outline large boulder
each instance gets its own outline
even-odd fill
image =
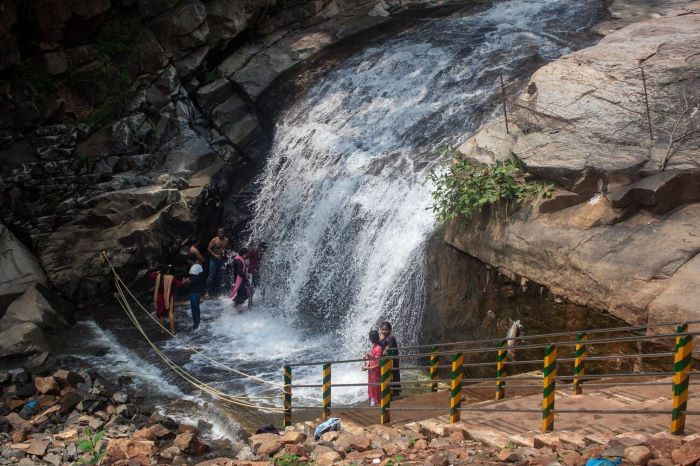
[[[9,230],[5,225],[0,224],[0,261],[3,265],[0,268],[0,295],[17,294],[22,293],[34,283],[38,283],[47,284],[47,278],[43,270],[34,256]]]
[[[31,287],[20,297],[13,301],[7,309],[5,314],[0,321],[0,330],[6,330],[20,323],[27,322],[31,322],[45,330],[57,329],[66,327],[69,323],[67,319],[62,313],[55,309],[46,296],[52,294],[44,285],[36,284]],[[52,301],[56,302],[57,298],[53,297]]]
[[[656,323],[700,319],[700,306],[694,297],[700,282],[700,241],[696,233],[700,227],[700,138],[686,132],[686,124],[700,125],[700,115],[683,109],[686,97],[690,103],[700,99],[700,60],[689,59],[700,40],[700,13],[658,18],[634,24],[608,35],[596,46],[568,55],[536,71],[523,95],[514,102],[509,134],[501,119],[491,121],[459,148],[464,156],[478,163],[490,163],[514,156],[523,161],[527,171],[566,189],[558,189],[553,199],[528,202],[521,206],[499,205],[486,209],[466,222],[449,224],[444,238],[450,244],[492,266],[513,279],[525,278],[548,287],[554,294],[565,296],[575,303],[609,311],[616,316],[633,323]],[[654,141],[649,140],[639,62],[644,61],[654,135]]]
[[[43,332],[35,323],[29,322],[20,323],[0,332],[0,358],[15,357],[25,356],[31,354],[45,352],[49,350],[49,344]]]

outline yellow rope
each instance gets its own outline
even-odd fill
[[[244,407],[256,409],[266,412],[282,413],[284,409],[257,405],[246,401],[242,398],[227,394],[203,382],[190,374],[181,367],[176,364],[161,351],[148,336],[135,315],[123,291],[122,286],[115,278],[115,285],[117,289],[117,299],[129,318],[137,329],[160,358],[174,371],[181,377],[197,388],[208,394],[225,402]]]
[[[118,274],[105,252],[103,251],[101,254],[112,271],[116,280],[118,280],[129,295],[138,305],[144,313],[156,323],[159,327],[170,335],[174,339],[183,344],[184,348],[185,349],[196,353],[213,364],[225,370],[258,382],[271,385],[279,388],[283,388],[283,384],[263,379],[240,371],[224,364],[208,356],[199,350],[193,347],[185,345],[182,340],[163,326],[160,323],[140,302],[129,289],[125,283]]]

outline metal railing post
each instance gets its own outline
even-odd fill
[[[543,381],[542,423],[542,432],[544,433],[553,431],[554,427],[554,411],[556,383],[556,363],[557,351],[555,346],[550,344],[544,350]]]
[[[331,416],[331,363],[323,363],[322,392],[322,417],[325,419]]]
[[[583,342],[580,344],[576,344],[575,348],[574,376],[573,382],[574,394],[578,395],[582,394],[582,388],[583,380],[579,379],[578,376],[583,376],[585,372],[585,361],[587,349],[585,343],[588,338],[587,332],[579,332],[576,336],[576,342]]]
[[[393,370],[393,360],[391,359],[384,358],[380,360],[380,424],[384,425],[390,422],[391,391],[392,393],[391,383],[393,379],[392,368]]]
[[[450,422],[453,423],[460,421],[461,417],[462,387],[463,365],[463,356],[461,352],[452,355],[451,370],[450,397]]]
[[[430,357],[429,368],[429,378],[432,380],[436,379],[438,374],[438,368],[437,368],[439,360],[439,356],[436,354],[439,350],[439,346],[434,346],[432,349],[432,353]],[[437,383],[433,382],[431,384],[431,392],[437,392]]]
[[[283,389],[284,395],[284,414],[283,412],[284,419],[283,423],[285,427],[291,426],[292,402],[292,371],[290,366],[285,365],[283,369],[283,381],[284,385]]]
[[[497,378],[496,385],[497,389],[495,399],[500,400],[505,397],[505,383],[506,374],[505,367],[508,355],[508,349],[499,349],[497,355],[496,378]],[[506,343],[506,340],[499,342],[497,346],[500,348],[504,347]]]
[[[682,334],[676,337],[675,346],[672,409],[671,434],[676,435],[683,435],[684,431],[687,405],[689,381],[689,372],[691,368],[693,343],[693,337],[690,335],[682,335],[688,331],[688,324],[687,323],[677,327],[677,333]]]

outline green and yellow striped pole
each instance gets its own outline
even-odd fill
[[[544,350],[543,383],[542,423],[542,432],[544,433],[553,431],[554,427],[554,413],[556,381],[556,361],[557,351],[555,346],[551,345],[547,345]]]
[[[504,349],[499,349],[497,354],[496,381],[497,388],[496,395],[496,400],[502,400],[505,396],[505,380],[506,374],[505,367],[508,355],[508,350]],[[503,348],[506,343],[506,339],[498,343],[498,348]]]
[[[585,332],[579,332],[576,336],[576,341],[582,343],[577,343],[575,347],[575,354],[574,371],[573,369],[574,377],[573,382],[574,394],[578,395],[582,394],[582,387],[583,381],[577,377],[585,375],[585,361],[587,349],[585,343],[588,338],[588,334]]]
[[[325,419],[330,417],[331,413],[331,363],[323,363],[323,376],[322,381],[323,385],[322,390],[322,417]]]
[[[429,368],[429,377],[431,380],[435,380],[438,374],[438,367],[439,357],[436,353],[440,350],[438,346],[434,346],[432,349],[432,353],[430,357]],[[437,392],[437,383],[433,382],[431,384],[431,392]]]
[[[685,334],[676,337],[674,364],[672,413],[671,430],[671,434],[676,435],[683,435],[684,433],[689,383],[689,377],[688,373],[691,368],[691,361],[693,345],[693,336]],[[686,323],[677,327],[677,333],[682,334],[688,332],[688,324]]]
[[[384,358],[380,360],[380,424],[384,425],[390,422],[391,391],[393,360]]]
[[[292,396],[292,390],[291,386],[292,382],[292,375],[291,366],[285,365],[283,369],[283,377],[284,385],[283,389],[284,395],[284,427],[291,426]]]
[[[457,353],[452,356],[451,371],[450,398],[450,422],[453,423],[460,421],[461,416],[462,388],[463,362],[463,357],[462,353]]]

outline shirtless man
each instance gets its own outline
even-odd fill
[[[207,261],[199,250],[197,241],[196,243],[195,241],[190,247],[191,248],[187,251],[187,255],[194,255],[200,263],[200,264],[204,264]]]
[[[208,249],[210,256],[209,272],[206,285],[206,296],[218,289],[220,277],[220,271],[223,259],[223,254],[229,245],[229,239],[225,236],[223,227],[219,227],[217,230],[217,236],[215,237],[209,242]]]

